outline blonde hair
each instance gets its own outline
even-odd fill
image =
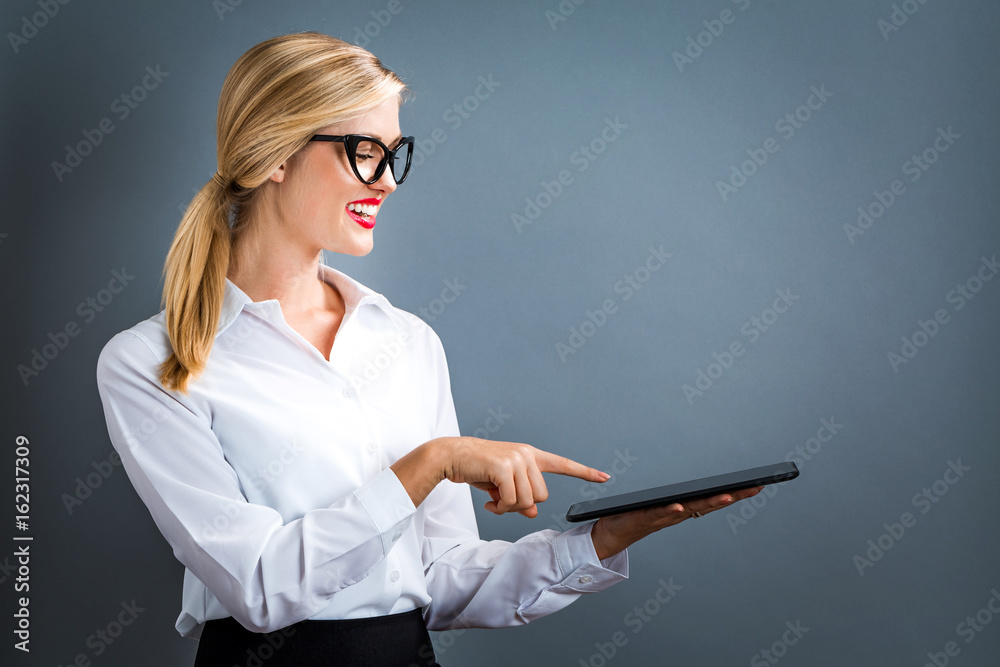
[[[394,97],[401,98],[406,86],[372,54],[357,46],[320,33],[306,32],[274,37],[251,48],[233,64],[222,87],[217,116],[217,173],[205,184],[190,203],[180,223],[165,262],[163,301],[172,353],[160,366],[160,380],[165,388],[186,393],[189,381],[203,370],[210,354],[219,321],[234,240],[246,225],[255,200],[275,169],[306,145],[312,135],[324,127],[361,116]]]

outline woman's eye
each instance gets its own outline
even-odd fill
[[[374,157],[373,155],[365,154],[356,154],[356,159],[361,160],[373,159]]]

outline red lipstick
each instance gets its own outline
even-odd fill
[[[345,208],[346,212],[353,220],[366,229],[372,229],[375,225],[375,212],[367,213],[363,211],[350,210],[350,206],[359,207],[364,206],[377,207],[381,204],[382,200],[377,198],[369,198],[350,202]]]

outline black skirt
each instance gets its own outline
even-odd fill
[[[206,621],[200,640],[194,667],[438,667],[429,635],[420,608],[404,613],[370,618],[341,620],[305,620],[274,632],[262,634],[249,631],[232,618]]]

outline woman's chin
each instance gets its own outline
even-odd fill
[[[334,247],[328,247],[324,249],[328,252],[358,257],[362,257],[368,255],[373,249],[374,243],[370,241],[367,243],[358,243],[347,245],[339,244]]]

